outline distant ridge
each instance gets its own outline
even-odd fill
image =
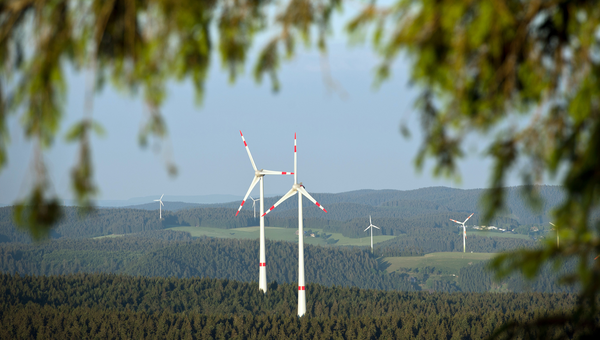
[[[242,196],[222,194],[202,195],[169,195],[167,192],[163,200],[166,204],[167,201],[174,202],[184,202],[192,205],[224,203],[236,201],[241,201]],[[97,207],[127,207],[145,209],[144,207],[138,207],[138,205],[145,205],[160,197],[160,194],[152,196],[136,197],[125,200],[99,200],[94,202]],[[76,202],[72,200],[65,200],[63,204],[67,206],[77,206]]]

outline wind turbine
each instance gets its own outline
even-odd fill
[[[373,228],[381,229],[380,228],[372,224],[371,219],[371,215],[370,217],[370,225],[364,230],[365,232],[369,229],[371,229],[371,249],[373,254],[373,232],[372,234]]]
[[[295,133],[294,142],[294,183],[291,190],[287,193],[267,211],[263,213],[263,216],[270,212],[284,201],[297,193],[298,195],[298,216],[299,238],[299,256],[298,285],[298,315],[299,317],[303,316],[306,312],[305,280],[304,273],[304,260],[303,237],[304,235],[303,228],[302,197],[303,195],[318,206],[322,210],[327,213],[326,209],[315,200],[305,189],[302,183],[297,183],[297,164],[296,141],[296,135]]]
[[[465,223],[475,214],[473,213],[463,222],[461,222],[451,219],[450,220],[458,224],[461,224],[463,228],[463,252],[466,252],[466,230]]]
[[[559,247],[559,236],[558,229],[555,224],[554,224],[551,222],[549,222],[551,225],[555,227],[555,228],[552,229],[556,229],[557,239],[557,247]]]
[[[260,183],[260,211],[261,215],[260,220],[260,237],[259,282],[259,290],[262,290],[265,294],[267,291],[266,266],[264,219],[264,215],[262,214],[264,210],[264,184],[263,177],[266,175],[289,175],[294,174],[289,172],[274,171],[261,169],[259,171],[256,166],[248,146],[241,131],[240,134],[254,170],[254,177],[248,190],[236,214],[237,217],[250,193],[259,181]]]
[[[164,195],[164,194],[162,194],[159,200],[155,200],[153,201],[159,202],[159,219],[162,219],[162,214],[161,207],[165,205],[163,204],[162,199]]]
[[[253,199],[251,195],[250,198],[251,200],[252,198],[253,202],[254,218],[256,218],[256,210],[255,203],[256,201],[260,201],[260,197],[259,199]]]

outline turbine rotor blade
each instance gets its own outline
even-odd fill
[[[452,221],[458,224],[461,224],[462,226],[463,222],[460,222],[453,219],[449,219]]]
[[[368,227],[363,231],[367,231],[371,226],[368,226],[370,227]]]
[[[254,176],[254,177],[250,186],[247,192],[244,197],[242,202],[236,213],[236,217],[238,215],[244,204],[250,193],[253,189],[260,179],[260,177]]]
[[[160,203],[163,207],[164,205],[164,204],[161,200]]]
[[[260,170],[259,173],[265,175],[294,175],[294,173],[292,172],[279,171],[265,170]]]
[[[301,193],[315,204],[321,209],[325,212],[327,213],[327,210],[310,195],[301,185],[298,189]]]
[[[474,214],[473,212],[463,223],[466,223]]]
[[[556,225],[551,222],[549,222],[552,226],[556,227]]]
[[[256,171],[258,170],[256,166],[250,151],[248,146],[242,133],[240,129],[240,134],[247,152],[254,170]]]
[[[160,200],[162,200],[162,199],[164,195],[165,194],[162,194]]]
[[[266,211],[264,212],[262,216],[264,216],[267,214],[284,201],[295,194],[297,189],[293,188],[289,191],[278,201],[270,208]]]
[[[380,229],[380,228],[374,225],[371,226],[378,229]]]

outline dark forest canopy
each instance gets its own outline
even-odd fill
[[[223,279],[191,278],[187,279],[134,277],[110,274],[81,274],[62,276],[19,276],[0,273],[0,338],[69,338],[104,337],[133,338],[232,339],[240,338],[277,339],[295,338],[299,335],[311,339],[352,338],[440,339],[461,338],[480,339],[491,335],[496,328],[511,320],[530,321],[540,317],[558,315],[576,305],[576,296],[571,294],[509,293],[457,293],[399,292],[323,286],[314,284],[307,286],[307,316],[299,319],[295,314],[296,288],[293,284],[271,284],[267,295],[259,292],[257,283],[245,283]],[[562,335],[598,330],[600,320],[597,316],[594,326],[587,329],[550,328],[551,334]],[[539,336],[539,331],[533,330]]]

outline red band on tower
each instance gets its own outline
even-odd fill
[[[299,286],[298,289],[300,292],[301,290],[304,291],[305,290],[305,286]]]

